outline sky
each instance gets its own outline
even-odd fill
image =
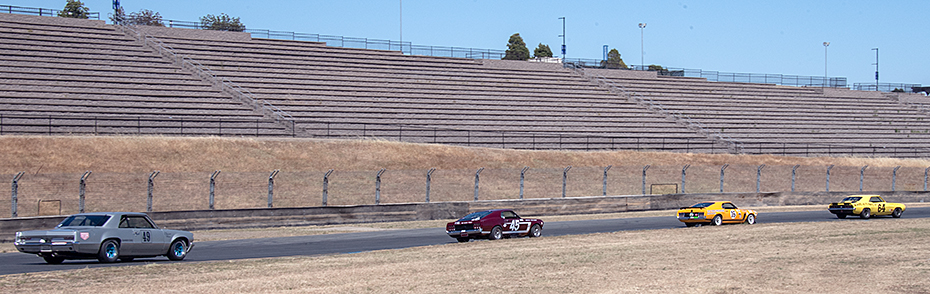
[[[846,77],[849,83],[875,83],[876,51],[872,48],[878,48],[880,82],[930,85],[930,24],[925,15],[930,9],[930,0],[847,1],[836,0],[722,1],[567,1],[415,0],[375,1],[340,0],[319,1],[161,0],[156,1],[120,0],[127,13],[147,9],[159,12],[164,19],[194,21],[207,14],[226,14],[239,18],[247,28],[331,35],[411,42],[416,45],[447,46],[505,50],[510,35],[519,32],[531,51],[540,43],[547,44],[558,58],[564,17],[568,58],[602,59],[604,45],[618,49],[627,64],[656,64],[671,68],[699,69],[709,71],[817,76]],[[1,5],[63,9],[66,0],[0,0]],[[86,6],[106,19],[112,11],[112,0],[83,0]],[[639,29],[638,23],[647,23],[644,29]],[[831,42],[826,49],[823,42]]]

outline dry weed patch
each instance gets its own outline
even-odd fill
[[[843,293],[857,290],[837,286],[837,281],[849,280],[851,276],[866,276],[868,292],[927,293],[930,289],[930,255],[927,244],[930,240],[930,219],[883,219],[829,222],[745,225],[623,232],[590,235],[484,241],[342,255],[198,263],[161,263],[139,266],[11,275],[0,277],[0,287],[16,292],[43,293],[73,292],[78,293],[134,292],[147,291],[187,293],[469,293],[477,291],[495,293],[748,293]]]

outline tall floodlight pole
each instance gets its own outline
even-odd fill
[[[875,70],[876,90],[877,91],[879,91],[879,48],[872,48],[876,53],[876,61],[874,64],[876,68]]]
[[[644,28],[646,27],[646,23],[639,23],[638,25],[641,30],[641,68],[645,69],[644,62],[644,41],[643,43],[644,37]]]
[[[823,42],[823,45],[825,49],[825,62],[824,81],[825,85],[829,86],[828,80],[827,67],[827,48],[830,44],[830,42]]]
[[[565,60],[566,55],[566,51],[565,32],[565,17],[559,17],[560,21],[561,19],[563,23],[563,31],[561,35],[558,36],[562,38],[561,52],[563,61]]]

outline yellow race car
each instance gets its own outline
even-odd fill
[[[688,227],[692,227],[697,225],[710,224],[717,226],[727,223],[742,223],[753,224],[756,222],[757,214],[755,210],[740,209],[730,201],[711,201],[707,202],[701,202],[688,207],[683,207],[678,210],[678,220],[684,223]]]
[[[831,203],[828,210],[839,218],[845,218],[849,215],[858,215],[860,218],[867,219],[873,216],[890,215],[895,218],[900,218],[906,208],[904,204],[887,202],[879,195],[851,195],[838,202]]]

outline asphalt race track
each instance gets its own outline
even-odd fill
[[[229,260],[276,257],[339,254],[388,249],[394,249],[452,243],[458,243],[455,239],[448,237],[442,228],[428,228],[426,229],[392,230],[369,232],[238,240],[195,242],[195,246],[183,262]],[[542,236],[554,236],[611,232],[629,230],[688,229],[673,217],[645,217],[643,218],[631,218],[553,222],[546,222]],[[101,264],[94,260],[70,260],[58,265],[46,264],[41,258],[31,254],[15,253],[1,253],[0,258],[0,275],[34,272],[114,266],[141,265],[152,263],[173,263],[164,257],[106,264]],[[893,222],[894,218],[882,217],[863,220],[854,217],[840,220],[827,211],[815,211],[764,213],[757,218],[759,223],[803,222],[820,221],[868,221]],[[906,210],[901,218],[930,218],[930,207],[913,207]]]

